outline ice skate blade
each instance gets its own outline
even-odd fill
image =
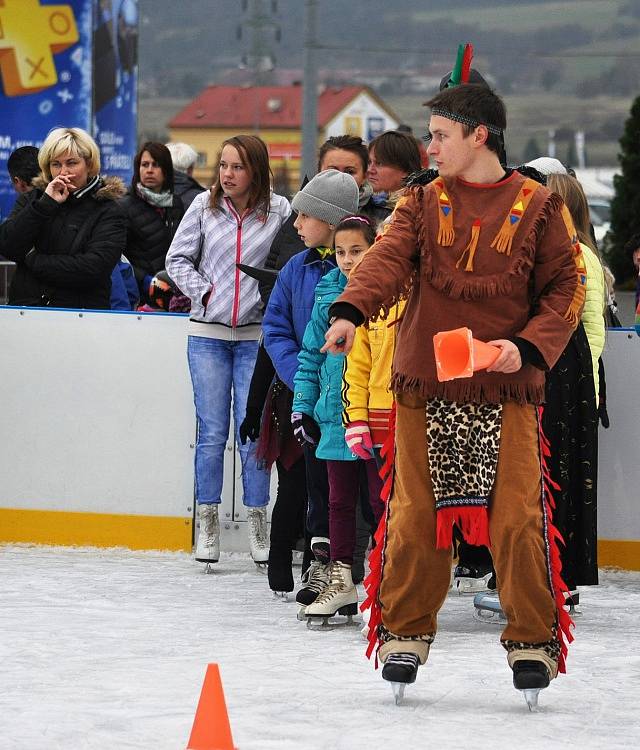
[[[307,628],[311,630],[331,630],[337,627],[345,627],[359,625],[360,623],[354,621],[351,614],[347,615],[345,621],[332,620],[331,618],[336,617],[339,613],[335,613],[332,615],[305,615],[307,622]]]
[[[538,709],[538,703],[540,688],[530,688],[528,689],[522,689],[521,692],[522,692],[530,712],[536,712]]]
[[[291,592],[279,591],[273,591],[273,595],[276,600],[284,602],[289,602],[289,596]]]
[[[206,574],[213,574],[215,569],[211,566],[218,561],[199,561],[202,562],[206,562],[204,570],[205,575]]]
[[[582,616],[583,613],[580,605],[566,604],[564,606],[565,611],[567,611],[572,618],[575,616]]]
[[[498,625],[502,625],[506,623],[506,618],[503,612],[497,612],[494,610],[475,608],[473,615],[474,619],[484,623],[488,623]]]
[[[402,704],[407,683],[399,682],[390,682],[391,687],[394,695],[395,705],[398,706]]]

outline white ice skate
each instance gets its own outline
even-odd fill
[[[199,562],[206,563],[205,572],[210,573],[212,571],[210,564],[218,562],[220,554],[220,531],[218,515],[218,504],[200,504],[198,507],[199,529],[195,554],[195,560]]]
[[[453,578],[453,586],[459,594],[470,594],[485,591],[489,588],[489,584],[494,575],[492,569],[469,567],[462,565],[457,565],[454,571]]]
[[[347,615],[346,625],[354,624],[353,617],[358,611],[358,596],[356,588],[352,581],[351,566],[334,560],[329,567],[329,584],[318,596],[315,601],[306,607],[305,612],[308,627],[312,629],[330,627],[329,619],[337,614]]]
[[[489,622],[495,624],[502,624],[506,623],[506,618],[502,609],[497,591],[489,591],[476,594],[473,601],[474,607],[474,618],[482,622]]]
[[[269,547],[267,529],[267,512],[266,507],[259,507],[247,509],[248,531],[249,543],[251,555],[254,561],[259,568],[266,570],[266,566],[269,558]]]
[[[319,559],[313,559],[310,564],[309,567],[302,577],[302,581],[303,585],[296,595],[296,600],[300,606],[296,619],[302,620],[306,619],[305,615],[306,607],[313,603],[329,584],[329,564],[323,564]]]

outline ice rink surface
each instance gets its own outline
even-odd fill
[[[313,632],[295,618],[296,604],[274,600],[263,575],[245,555],[225,555],[210,576],[186,554],[22,546],[0,546],[0,750],[180,750],[187,745],[207,662],[219,663],[234,739],[238,750],[354,750],[471,749],[626,748],[640,745],[640,652],[637,645],[640,619],[640,573],[602,571],[600,587],[582,590],[582,607],[568,661],[568,671],[540,695],[540,712],[530,715],[522,696],[514,690],[499,638],[500,627],[473,620],[472,596],[450,594],[440,615],[440,630],[429,659],[399,708],[394,705],[391,690],[364,655],[365,643],[358,628],[337,628],[329,632]]]

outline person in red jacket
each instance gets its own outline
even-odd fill
[[[424,664],[436,633],[437,614],[450,587],[452,527],[457,523],[469,543],[490,545],[508,622],[501,637],[517,689],[535,692],[525,694],[530,705],[563,667],[569,628],[544,476],[544,450],[537,407],[544,400],[544,371],[553,366],[577,324],[585,297],[585,267],[571,221],[561,199],[533,180],[502,166],[498,153],[507,118],[502,100],[485,86],[466,84],[443,90],[427,103],[431,110],[429,152],[440,175],[428,184],[414,184],[398,202],[389,224],[350,279],[347,289],[331,307],[332,323],[323,349],[340,354],[350,351],[356,326],[407,296],[406,308],[399,327],[391,380],[397,403],[394,475],[379,558],[369,582],[371,644],[384,664],[383,678],[398,684],[397,694],[416,677],[419,664]],[[468,326],[476,338],[490,343],[501,351],[492,366],[466,379],[438,381],[432,339],[436,332]]]

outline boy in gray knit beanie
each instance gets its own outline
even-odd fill
[[[359,188],[351,175],[331,169],[319,173],[293,198],[292,208],[299,213],[294,224],[307,249],[292,256],[280,271],[269,299],[263,318],[264,345],[278,376],[278,382],[290,390],[294,389],[294,377],[298,368],[298,355],[315,300],[316,285],[325,274],[336,268],[333,237],[336,226],[344,217],[358,213]],[[304,586],[297,595],[297,602],[308,605],[318,593],[319,580],[329,583],[326,576],[329,546],[328,480],[325,461],[315,457],[315,450],[308,446],[305,450],[305,471],[307,479],[308,509],[306,516],[306,530],[315,560],[310,567]],[[293,590],[293,579],[288,580],[285,588],[275,582],[275,572],[280,559],[272,536],[271,552],[269,557],[270,585],[276,590]],[[288,493],[279,491],[276,506],[282,508],[283,503],[297,502],[297,498],[287,499]],[[290,577],[291,553],[289,546],[284,558]]]
[[[304,186],[292,199],[292,208],[299,214],[294,225],[308,248],[330,247],[335,226],[345,217],[356,213],[358,209],[359,193],[357,184],[352,176],[334,169],[330,169],[319,173]]]

